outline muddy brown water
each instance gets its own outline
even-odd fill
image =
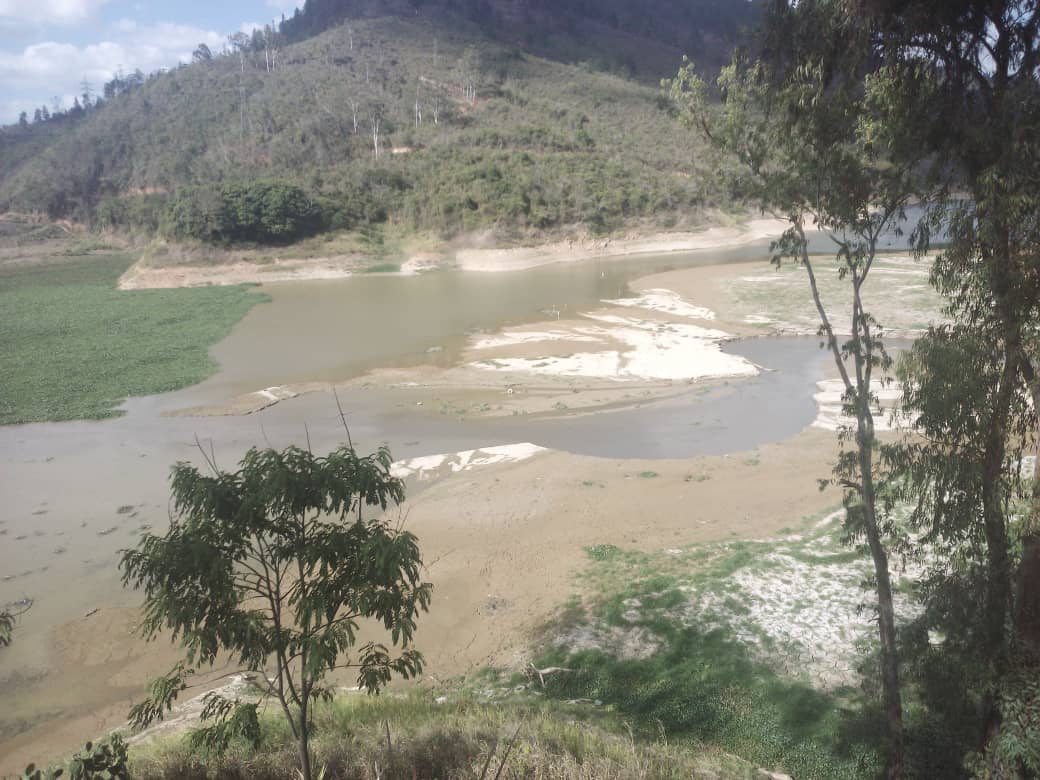
[[[0,606],[30,598],[35,605],[19,622],[15,643],[0,655],[0,758],[7,741],[52,717],[106,703],[96,686],[84,684],[57,691],[46,687],[54,669],[52,631],[98,607],[133,605],[139,597],[122,589],[116,567],[119,550],[133,545],[140,534],[168,524],[168,467],[178,460],[200,461],[196,440],[211,448],[220,466],[231,467],[249,446],[304,444],[308,435],[315,450],[329,450],[345,438],[335,405],[326,393],[301,396],[247,417],[178,418],[161,416],[164,410],[228,401],[234,395],[276,385],[311,380],[347,379],[376,367],[455,363],[469,333],[545,319],[545,311],[578,312],[596,307],[601,299],[626,295],[629,280],[669,269],[765,259],[765,243],[740,249],[549,266],[515,273],[477,274],[441,272],[415,277],[360,277],[339,281],[285,283],[266,286],[273,302],[255,307],[212,352],[221,369],[213,378],[180,392],[128,400],[124,417],[106,421],[34,424],[0,427]],[[685,396],[603,414],[547,419],[454,420],[418,414],[408,391],[351,391],[342,396],[355,444],[364,450],[386,442],[398,459],[524,441],[583,454],[607,457],[669,458],[740,451],[793,435],[813,420],[812,390],[825,364],[814,339],[762,339],[731,344],[727,348],[770,370],[755,378],[692,388]]]

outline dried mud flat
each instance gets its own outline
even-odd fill
[[[398,509],[402,522],[419,537],[435,591],[432,610],[421,619],[416,645],[428,658],[428,679],[441,682],[487,665],[520,669],[530,658],[533,636],[537,636],[570,594],[585,592],[581,574],[589,545],[608,544],[649,551],[728,539],[772,535],[796,518],[822,511],[836,502],[835,495],[819,494],[815,481],[833,458],[833,438],[824,432],[808,431],[789,441],[761,448],[753,457],[725,456],[666,461],[608,460],[526,448],[434,458],[425,463],[405,462],[400,467],[414,479],[424,478],[428,486]],[[103,608],[96,613],[59,627],[54,634],[53,672],[33,691],[49,709],[40,722],[0,740],[0,773],[18,771],[27,761],[73,749],[77,744],[123,724],[130,703],[142,695],[145,681],[168,668],[177,656],[166,643],[143,644],[132,632],[138,615],[132,608]]]

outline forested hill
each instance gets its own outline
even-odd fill
[[[644,223],[671,226],[715,200],[703,181],[693,137],[680,127],[655,81],[676,71],[684,53],[709,70],[719,65],[753,16],[754,6],[731,0],[650,0],[643,2],[564,0],[308,0],[303,11],[266,30],[231,37],[224,52],[198,47],[193,64],[144,78],[143,73],[104,84],[103,99],[86,98],[68,111],[0,129],[0,211],[32,212],[106,228],[198,240],[282,242],[325,230],[354,230],[388,222],[401,230],[450,237],[467,231],[493,229],[507,237],[579,226],[598,233]]]
[[[591,62],[602,68],[657,80],[672,73],[675,53],[697,54],[706,66],[722,64],[734,42],[757,21],[760,3],[753,0],[538,0],[308,0],[301,9],[281,23],[280,32],[290,40],[300,40],[352,19],[383,16],[390,12],[402,15],[424,13],[431,16],[447,13],[472,21],[486,34],[503,42],[518,44],[531,53],[566,62]]]

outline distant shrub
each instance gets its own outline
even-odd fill
[[[141,231],[153,234],[158,230],[167,204],[167,196],[161,192],[137,195],[129,195],[120,197],[112,196],[104,198],[100,201],[94,215],[94,226],[103,230],[122,230]]]
[[[323,225],[322,210],[298,187],[280,181],[257,181],[214,186],[191,187],[180,190],[171,198],[164,212],[161,231],[172,238],[217,241],[272,243],[286,243],[318,232]]]

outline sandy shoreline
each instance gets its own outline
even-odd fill
[[[525,270],[549,264],[717,249],[728,249],[779,236],[787,226],[783,220],[764,218],[733,226],[717,226],[694,232],[663,232],[644,236],[572,239],[528,247],[502,248],[472,248],[416,253],[404,259],[398,271],[388,271],[389,275],[409,276],[437,269],[454,269],[477,272],[504,272]],[[265,258],[263,262],[192,263],[188,262],[158,263],[153,260],[139,260],[119,280],[119,288],[124,290],[293,281],[344,279],[367,271],[373,261],[371,257],[352,254],[327,257],[301,258]]]
[[[543,265],[646,254],[663,254],[737,247],[765,239],[776,238],[787,228],[787,222],[777,219],[765,218],[752,220],[734,227],[718,226],[697,232],[663,233],[646,237],[594,239],[558,242],[541,246],[500,249],[467,249],[456,252],[456,264],[462,271],[503,272],[525,270]]]

